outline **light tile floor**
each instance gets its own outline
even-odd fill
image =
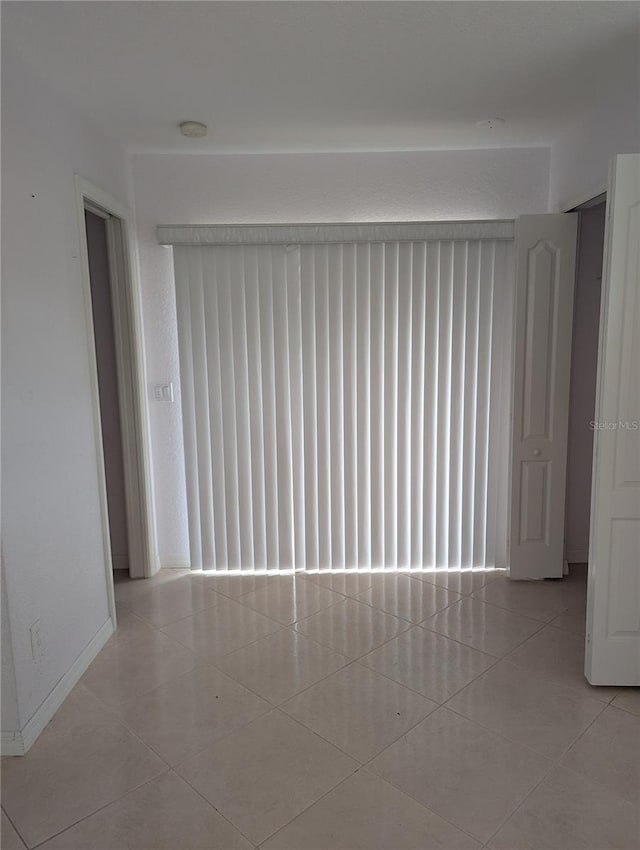
[[[278,576],[217,576],[167,570],[151,581],[117,581],[118,629],[26,758],[3,758],[2,850],[251,850],[623,850],[640,848],[640,689],[592,688],[583,677],[585,573],[579,568],[561,582],[513,583],[497,572]]]

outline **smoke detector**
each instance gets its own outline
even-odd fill
[[[476,122],[476,126],[480,128],[490,130],[494,130],[498,128],[506,123],[504,118],[498,117],[493,117]]]
[[[195,121],[184,121],[179,124],[180,133],[185,137],[190,138],[201,138],[206,137],[208,129],[206,124]]]

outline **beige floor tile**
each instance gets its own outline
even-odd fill
[[[416,626],[397,636],[369,654],[360,659],[361,663],[381,673],[439,703],[443,702],[495,663],[495,658],[430,630]]]
[[[280,711],[274,711],[255,720],[238,732],[226,737],[180,766],[179,773],[255,844],[259,844],[352,773],[357,766],[356,762]]]
[[[282,705],[282,709],[353,757],[364,763],[401,736],[436,708],[437,704],[357,663],[352,663]]]
[[[499,657],[506,654],[542,627],[540,622],[486,603],[472,597],[466,597],[424,621],[423,626],[489,654]]]
[[[477,842],[387,783],[364,770],[360,770],[300,815],[263,845],[261,850],[479,850],[480,846]]]
[[[166,770],[166,765],[128,730],[96,699],[83,686],[77,686],[27,755],[20,758],[7,758],[2,761],[2,805],[29,847],[33,847]]]
[[[418,623],[460,598],[459,594],[427,582],[423,582],[402,574],[374,575],[372,587],[357,596],[357,600],[414,623]]]
[[[46,843],[41,850],[251,850],[251,844],[229,823],[172,771],[139,788]]]
[[[209,590],[213,590],[227,597],[237,599],[247,594],[264,588],[276,582],[289,580],[290,576],[283,576],[279,571],[275,570],[268,574],[260,574],[256,575],[248,571],[244,574],[227,575],[224,571],[219,572],[197,573],[193,576],[192,580]]]
[[[187,673],[123,706],[119,712],[125,724],[170,764],[174,765],[197,753],[220,738],[240,728],[271,708],[269,704],[212,666],[205,666]]]
[[[550,621],[550,625],[580,635],[583,639],[586,631],[586,602],[584,601],[579,604],[572,605],[566,610]]]
[[[152,633],[139,637],[133,642],[128,640],[111,643],[102,650],[90,666],[81,681],[90,691],[108,705],[117,707],[157,687],[174,678],[195,668],[199,662],[198,658],[185,647],[155,629]]]
[[[547,759],[528,749],[508,741],[445,708],[439,708],[405,736],[391,746],[370,763],[368,768],[457,826],[485,842],[542,778],[551,765]]]
[[[463,595],[467,595],[504,576],[504,571],[492,570],[465,570],[457,571],[438,570],[434,571],[409,571],[408,575]]]
[[[130,601],[145,595],[152,589],[173,581],[189,578],[192,574],[189,569],[161,569],[153,578],[143,579],[131,579],[121,571],[114,571],[114,584],[116,603],[127,605]]]
[[[154,587],[146,593],[129,601],[126,605],[132,613],[155,626],[160,627],[212,606],[220,597],[214,592],[193,581],[190,577],[184,577],[179,580],[164,583]]]
[[[491,840],[489,845],[492,850],[637,850],[640,834],[639,809],[610,793],[601,786],[560,767],[554,769]]]
[[[563,684],[570,685],[595,698],[608,703],[619,690],[615,688],[590,686],[584,675],[584,665],[585,643],[584,637],[561,630],[551,626],[547,626],[529,639],[511,653],[508,657],[509,662],[526,669],[541,673]]]
[[[214,659],[247,645],[257,639],[282,628],[280,624],[239,603],[224,597],[219,597],[219,602],[213,607],[163,628],[163,632],[195,652],[200,657],[206,659]]]
[[[356,658],[370,651],[409,627],[409,623],[352,599],[342,601],[296,624],[294,629],[351,658]]]
[[[614,707],[628,711],[637,715],[640,715],[640,688],[622,688],[619,693],[614,699],[611,704]]]
[[[305,575],[305,579],[333,591],[347,596],[354,597],[365,590],[372,586],[375,573],[362,571],[364,572],[338,573],[309,573]]]
[[[447,702],[447,707],[510,739],[525,745],[554,760],[564,753],[603,709],[603,703],[570,687],[502,661],[480,676]]]
[[[575,599],[571,591],[574,585],[567,585],[562,581],[513,581],[508,578],[503,578],[489,584],[473,593],[473,597],[534,619],[547,622],[556,617],[566,610]]]
[[[155,627],[136,616],[131,610],[119,604],[116,604],[116,619],[117,625],[116,630],[109,643],[113,643],[123,641],[135,641],[153,634],[156,630]]]
[[[615,708],[607,707],[562,759],[562,765],[606,787],[612,792],[640,807],[640,717]]]
[[[242,596],[240,601],[251,608],[285,625],[290,625],[299,620],[309,616],[342,600],[342,596],[318,585],[296,577],[283,577],[272,580],[264,587]]]
[[[347,658],[291,629],[282,629],[226,656],[216,662],[219,667],[239,682],[275,705],[291,697],[348,663]]]
[[[26,850],[26,846],[23,842],[3,810],[1,815],[0,836],[0,845],[3,850]]]

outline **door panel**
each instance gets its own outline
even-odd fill
[[[608,200],[600,330],[592,489],[585,674],[592,684],[640,686],[640,381],[638,377],[640,358],[640,154],[616,156],[612,167]]]
[[[561,577],[563,572],[564,514],[570,366],[577,221],[576,214],[523,216],[518,221],[513,412],[512,419],[510,553],[510,574],[513,579]]]

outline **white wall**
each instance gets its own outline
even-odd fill
[[[17,698],[17,719],[22,729],[108,618],[103,542],[98,491],[98,465],[91,397],[88,348],[79,255],[79,225],[76,217],[74,171],[126,202],[125,157],[122,149],[85,120],[4,49],[2,73],[3,144],[2,149],[2,280],[2,421],[3,553]],[[37,661],[32,660],[29,627],[39,619],[45,654]]]
[[[150,383],[172,381],[179,387],[172,252],[156,243],[154,228],[158,224],[380,221],[509,218],[525,213],[547,212],[549,153],[546,148],[405,153],[297,155],[138,155],[133,157],[133,177],[139,242],[148,376]],[[182,564],[189,560],[179,391],[174,405],[151,402],[150,409],[160,563]]]
[[[0,577],[1,607],[1,658],[2,662],[1,703],[2,730],[18,731],[19,727],[16,686],[11,639],[8,605],[3,571]]]
[[[615,154],[640,152],[640,100],[638,96],[638,82],[640,78],[640,55],[636,37],[620,45],[616,60],[600,80],[598,90],[594,90],[593,106],[580,116],[571,118],[566,128],[552,148],[551,157],[549,211],[564,211],[602,192],[606,186],[609,161]]]

